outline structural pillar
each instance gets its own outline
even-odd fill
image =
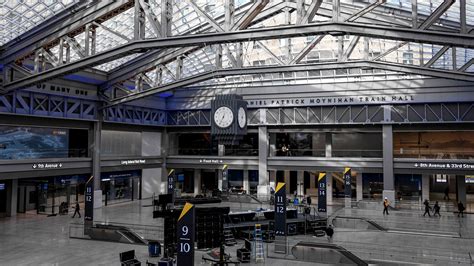
[[[465,207],[466,205],[466,189],[465,176],[463,175],[456,175],[456,198],[458,202],[460,201],[462,202]]]
[[[303,197],[305,193],[304,192],[304,171],[298,171],[297,174],[297,192],[298,196]]]
[[[363,200],[363,182],[362,173],[360,173],[358,172],[356,176],[356,200],[359,201]]]
[[[201,194],[201,169],[194,169],[194,196]]]
[[[270,172],[269,175],[269,179],[270,187],[274,188],[275,190],[276,186],[276,172],[278,172],[274,170],[272,171],[268,171]]]
[[[288,194],[292,194],[292,191],[290,189],[291,176],[289,175],[291,175],[289,170],[284,170],[284,182],[286,185],[286,193]]]
[[[6,216],[12,217],[16,216],[17,212],[17,206],[18,194],[17,196],[18,190],[18,179],[14,179],[10,181],[9,188],[7,188],[7,212]],[[7,185],[8,187],[8,182]]]
[[[429,185],[430,179],[430,175],[428,174],[423,174],[422,177],[422,203],[425,199],[430,200],[429,195],[430,197],[430,183]]]
[[[169,154],[169,150],[171,146],[170,142],[172,141],[169,136],[169,135],[165,128],[161,136],[161,154],[162,158],[161,175],[159,180],[160,184],[158,188],[158,192],[159,194],[163,194],[167,193],[167,186],[165,186],[165,184],[167,185],[168,178],[167,159],[166,159]]]
[[[393,164],[393,130],[391,124],[385,124],[382,126],[383,146],[383,198],[387,197],[389,201],[394,202],[395,198]],[[391,107],[387,105],[384,106],[384,122],[391,122]]]
[[[318,176],[318,174],[313,172],[310,172],[310,189],[316,188],[316,180]]]
[[[260,126],[258,129],[258,134],[259,140],[258,144],[259,150],[259,162],[258,169],[259,181],[257,189],[257,195],[265,197],[270,194],[269,182],[269,178],[267,170],[268,145],[268,131],[266,126]]]
[[[101,116],[102,112],[98,112],[98,121],[94,122],[93,127],[93,131],[92,154],[92,172],[93,178],[94,196],[93,205],[94,203],[94,208],[98,208],[102,207],[102,191],[100,190],[101,180],[101,152],[100,154],[101,148],[101,140],[102,122],[102,118]]]
[[[228,184],[224,184],[223,177],[223,171],[222,167],[218,169],[218,189],[222,191],[225,190],[227,190],[228,186]],[[225,146],[222,144],[218,144],[218,155],[219,157],[223,157],[225,154]],[[227,178],[224,182],[228,182]]]
[[[325,157],[329,158],[332,157],[332,133],[330,132],[326,132],[325,137]]]
[[[248,194],[250,194],[249,177],[249,170],[243,170],[243,190]]]
[[[327,205],[332,205],[333,201],[333,178],[332,173],[328,172],[327,174],[326,172],[326,189],[327,187],[326,194],[326,201]]]

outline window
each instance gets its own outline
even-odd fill
[[[404,52],[403,55],[403,64],[413,64],[413,54],[410,50],[409,52]]]

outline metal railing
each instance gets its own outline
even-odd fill
[[[149,225],[133,224],[114,222],[106,221],[108,222],[100,221],[95,221],[93,228],[97,225],[112,225],[116,226],[125,227],[132,231],[136,234],[147,240],[155,240],[162,241],[164,238],[164,226],[155,225],[157,226]],[[91,239],[90,237],[84,234],[84,223],[73,223],[75,222],[69,224],[69,238]]]
[[[445,249],[427,247],[426,245],[420,246],[413,246],[405,245],[401,246],[392,244],[388,245],[362,242],[336,241],[331,240],[330,244],[336,245],[343,248],[358,257],[368,262],[387,261],[394,261],[410,263],[421,263],[445,265],[463,264],[464,265],[472,265],[472,260],[471,256],[467,251],[466,253],[446,251]],[[293,240],[287,239],[286,246],[287,253],[285,254],[275,252],[275,243],[267,243],[265,252],[268,258],[295,260],[297,258],[291,253],[291,249],[302,241],[300,240]],[[320,238],[313,238],[309,241],[321,244],[324,243],[328,243],[325,236]],[[283,243],[277,243],[280,245]],[[317,263],[317,261],[312,262]]]

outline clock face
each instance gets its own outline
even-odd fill
[[[240,128],[244,128],[246,124],[247,120],[246,113],[243,107],[240,107],[238,111],[238,123]]]
[[[234,117],[232,110],[229,107],[223,106],[217,109],[214,114],[214,121],[217,126],[221,128],[226,128],[230,126],[233,123]]]

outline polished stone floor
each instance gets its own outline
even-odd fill
[[[336,227],[332,242],[345,248],[365,260],[384,261],[401,261],[405,264],[410,262],[443,265],[470,265],[470,254],[474,256],[474,215],[467,215],[463,218],[458,218],[454,212],[442,211],[441,218],[423,217],[419,210],[407,209],[392,210],[389,216],[384,216],[380,209],[366,208],[344,208],[341,204],[329,207],[330,219],[341,217],[363,218],[373,221],[389,230],[385,231],[370,230],[347,227]],[[0,218],[0,265],[119,265],[119,252],[134,249],[138,258],[144,263],[147,259],[157,261],[149,257],[145,246],[123,244],[68,238],[71,225],[82,223],[82,219],[65,216],[48,217],[43,215],[22,214],[12,218]],[[95,210],[94,216],[97,221],[142,225],[156,226],[162,230],[160,219],[153,219],[149,200],[114,205]],[[264,264],[273,265],[308,265],[308,262],[298,262],[290,255],[280,259],[276,258],[281,256],[269,252]],[[271,207],[262,204],[240,203],[215,204],[219,206],[230,206],[233,211]],[[317,238],[309,236],[292,236],[287,239],[290,247],[300,241],[327,242],[326,238]],[[201,264],[202,251],[196,251],[196,264]],[[235,249],[242,244],[229,249],[230,255],[235,255]],[[269,244],[268,250],[272,250],[273,244]]]

